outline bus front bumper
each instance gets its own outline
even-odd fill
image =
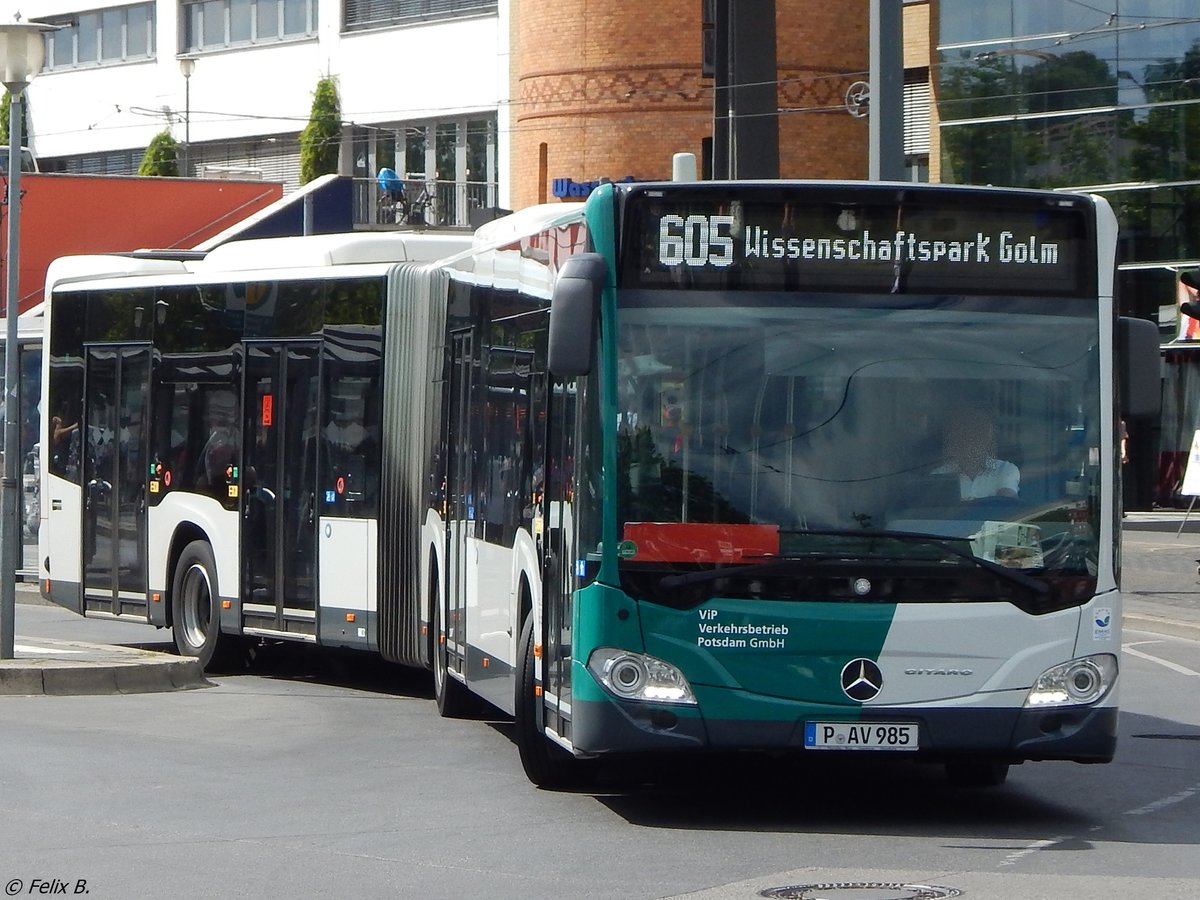
[[[606,697],[573,702],[572,745],[580,756],[657,752],[750,750],[785,751],[805,749],[806,722],[918,723],[920,747],[915,751],[869,751],[929,760],[968,756],[999,758],[1013,762],[1029,760],[1065,760],[1087,763],[1110,762],[1115,750],[1118,712],[1115,707],[1062,707],[1050,709],[970,708],[900,708],[826,709],[783,701],[768,701],[774,715],[762,718],[706,718],[698,707],[629,702]]]

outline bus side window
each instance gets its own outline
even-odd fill
[[[188,427],[193,386],[185,384],[162,383],[158,388],[156,400],[155,431],[153,438],[151,479],[158,482],[157,487],[150,495],[152,503],[163,497],[167,491],[190,486],[188,471],[189,456],[187,451]]]
[[[339,515],[371,517],[377,514],[378,471],[380,450],[378,436],[378,378],[346,375],[331,362],[327,362],[325,408],[321,431],[324,465],[320,486],[324,497],[332,490]]]
[[[161,418],[170,420],[169,433],[158,436],[157,461],[172,468],[172,487],[209,494],[226,506],[236,505],[238,498],[229,492],[229,486],[236,483],[232,470],[240,465],[241,449],[238,442],[238,400],[233,389],[223,385],[178,385],[168,397],[173,409]]]

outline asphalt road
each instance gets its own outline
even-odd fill
[[[1118,760],[1106,767],[1044,762],[1017,767],[1003,789],[968,792],[951,790],[939,769],[872,759],[837,762],[735,756],[612,772],[592,793],[552,793],[532,789],[521,772],[508,722],[440,720],[423,676],[364,660],[294,649],[262,656],[250,674],[217,677],[212,688],[167,694],[2,698],[0,708],[0,883],[57,878],[73,886],[83,879],[90,897],[422,897],[752,898],[768,888],[820,883],[924,884],[966,891],[969,897],[1046,897],[1193,898],[1200,894],[1200,835],[1195,826],[1200,797],[1200,714],[1193,699],[1200,679],[1200,644],[1146,633],[1128,633]],[[58,612],[29,606],[20,618]],[[909,896],[895,891],[845,896]]]
[[[498,718],[461,721],[439,719],[426,676],[365,658],[292,647],[261,653],[247,673],[214,677],[212,688],[164,694],[0,698],[0,881],[13,897],[40,893],[43,884],[94,898],[356,897],[497,898],[557,897],[736,900],[773,895],[873,899],[964,895],[970,898],[1193,898],[1200,895],[1200,641],[1126,629],[1120,731],[1117,759],[1106,767],[1039,762],[1016,767],[1001,790],[954,791],[938,769],[878,759],[839,761],[735,756],[614,769],[589,793],[553,793],[532,789],[522,773],[508,723]],[[1200,535],[1132,528],[1126,539],[1125,590],[1151,614],[1178,607],[1181,619],[1195,608]],[[48,605],[20,604],[17,632],[162,646],[169,635],[126,623],[82,620]]]
[[[1200,575],[1197,568],[1200,557],[1200,510],[1190,515],[1182,513],[1131,513],[1126,519],[1122,543],[1123,555],[1122,587],[1127,612],[1196,626],[1196,631],[1183,631],[1189,636],[1200,637]]]

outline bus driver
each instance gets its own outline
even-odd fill
[[[1020,471],[1014,463],[996,457],[995,425],[991,417],[983,411],[968,409],[952,414],[943,431],[945,462],[935,470],[934,474],[958,474],[960,495],[963,502],[990,497],[1016,497],[1019,491]]]

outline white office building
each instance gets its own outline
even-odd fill
[[[134,174],[151,139],[167,128],[180,144],[187,175],[203,178],[258,178],[283,182],[286,193],[299,186],[300,134],[310,117],[315,89],[324,76],[336,80],[343,126],[341,172],[371,186],[380,167],[388,164],[416,184],[423,180],[461,201],[444,203],[448,224],[465,224],[469,206],[508,205],[508,0],[154,0],[119,4],[102,0],[5,0],[0,15],[57,26],[46,36],[46,65],[27,90],[29,143],[45,171],[87,174]]]

